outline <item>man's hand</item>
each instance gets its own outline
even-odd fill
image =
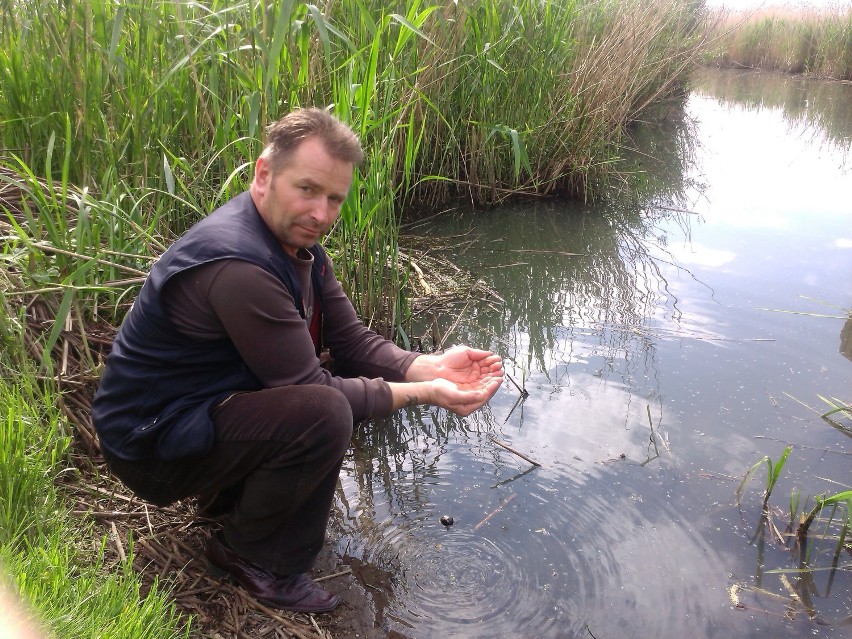
[[[456,384],[446,379],[436,379],[426,383],[432,385],[434,394],[433,399],[430,403],[447,409],[461,416],[467,416],[487,403],[499,388],[502,382],[502,376],[497,377],[486,377],[475,383]]]
[[[407,405],[428,404],[442,407],[462,416],[467,416],[488,402],[503,382],[503,368],[501,358],[493,353],[464,346],[456,346],[441,354],[419,356],[411,365],[406,373],[406,383],[390,383],[393,396],[393,408],[397,409]]]
[[[501,358],[489,351],[475,349],[465,346],[456,346],[440,354],[428,355],[423,355],[414,360],[406,373],[406,381],[429,381],[437,379],[444,379],[455,383],[462,388],[469,384],[475,384],[489,377],[503,377],[503,367]]]

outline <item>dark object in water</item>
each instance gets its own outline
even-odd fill
[[[452,526],[454,523],[454,519],[452,516],[444,515],[440,518],[441,525],[442,524],[447,527]]]

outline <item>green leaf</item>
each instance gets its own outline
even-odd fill
[[[123,21],[126,14],[127,8],[126,6],[119,6],[114,19],[112,33],[108,53],[108,62],[111,67],[115,67],[116,58],[115,54],[121,37],[121,33],[123,25]]]
[[[817,498],[817,502],[820,508],[824,508],[831,505],[852,500],[852,490],[847,490],[830,496],[825,498]]]
[[[270,81],[277,76],[278,65],[282,49],[289,35],[289,29],[293,6],[293,0],[285,0],[281,5],[275,23],[271,46],[269,47],[266,72],[263,83],[264,92],[268,89]]]

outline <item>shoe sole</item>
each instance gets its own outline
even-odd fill
[[[294,606],[289,607],[285,607],[270,601],[258,598],[256,600],[267,606],[280,610],[310,614],[321,614],[331,612],[339,606],[342,601],[338,595],[329,606],[321,609],[313,608],[308,609]]]

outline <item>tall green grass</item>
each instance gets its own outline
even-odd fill
[[[852,6],[838,2],[834,5],[817,8],[807,6],[792,8],[773,7],[747,12],[726,13],[714,22],[713,34],[719,41],[718,48],[709,59],[709,63],[729,67],[741,67],[777,70],[792,73],[804,73],[818,77],[839,80],[852,80]]]
[[[330,242],[346,285],[355,292],[359,313],[389,328],[403,326],[405,274],[397,261],[397,229],[403,210],[438,205],[460,195],[480,205],[520,191],[594,197],[603,178],[612,172],[613,147],[622,127],[650,104],[681,90],[701,46],[702,3],[662,0],[544,2],[529,0],[435,4],[344,0],[319,6],[283,0],[194,3],[146,0],[135,3],[21,0],[3,5],[0,16],[0,152],[13,172],[44,178],[62,173],[63,185],[75,185],[123,220],[88,248],[140,255],[134,227],[160,237],[155,249],[249,183],[251,162],[262,147],[264,125],[298,105],[327,105],[361,134],[371,159],[356,181],[353,195]],[[55,215],[38,207],[35,216]]]
[[[62,413],[52,404],[53,393],[33,384],[35,372],[26,369],[26,357],[9,358],[15,352],[4,342],[4,356],[0,366],[3,374],[0,378],[0,591],[6,599],[20,599],[45,637],[86,637],[154,639],[188,636],[188,627],[178,617],[167,593],[153,589],[143,594],[131,567],[132,557],[120,565],[109,564],[103,551],[106,540],[92,547],[92,532],[85,523],[73,520],[55,482],[60,472],[67,471],[67,456],[70,438],[64,427]],[[1,322],[9,330],[7,319]]]

